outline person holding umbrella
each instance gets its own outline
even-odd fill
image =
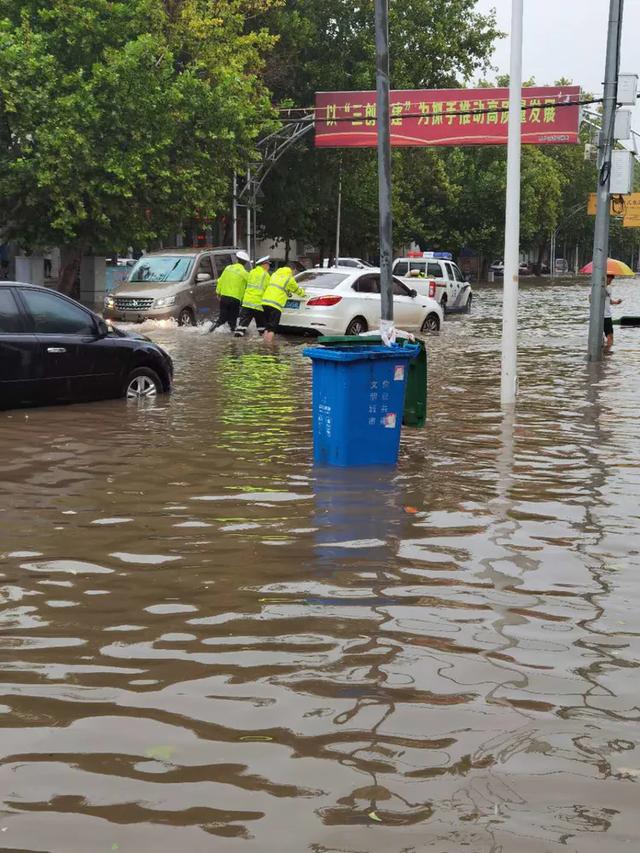
[[[605,294],[604,303],[604,322],[603,329],[605,338],[604,345],[605,351],[609,351],[613,344],[614,335],[613,328],[613,322],[611,306],[621,304],[622,300],[612,298],[611,286],[615,277],[634,277],[634,272],[628,265],[623,262],[616,259],[607,258]],[[580,274],[591,275],[593,272],[593,263],[589,263],[580,270]]]
[[[614,279],[615,275],[608,273],[606,279],[604,310],[604,330],[605,340],[604,349],[608,351],[613,346],[614,335],[612,313],[611,306],[622,304],[622,299],[619,298],[615,299],[612,297],[611,286]]]

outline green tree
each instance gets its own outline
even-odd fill
[[[265,10],[270,0],[45,0],[0,0],[0,218],[6,233],[29,247],[66,246],[71,268],[80,253],[104,251],[131,244],[145,245],[177,229],[189,218],[210,219],[227,205],[230,175],[251,159],[256,138],[272,118],[268,94],[259,78],[264,54],[275,41],[263,31],[244,33],[246,15]]]
[[[265,80],[277,101],[312,108],[316,90],[369,90],[375,88],[374,4],[371,0],[359,5],[340,0],[286,0],[258,21],[281,37],[266,64]],[[478,14],[475,0],[396,0],[390,7],[391,82],[394,88],[433,88],[461,86],[477,72],[488,67],[497,32],[494,16]],[[340,151],[312,151],[312,137],[299,147],[302,153],[286,160],[288,168],[274,171],[265,183],[265,227],[270,236],[283,237],[290,223],[289,203],[294,198],[305,239],[329,248],[335,239],[336,204]],[[377,182],[374,150],[343,153],[343,248],[360,254],[369,244],[374,252],[377,238]],[[432,221],[422,224],[418,213],[433,213],[437,207],[416,197],[414,178],[407,169],[419,167],[428,187],[442,189],[441,170],[436,164],[439,156],[423,152],[417,159],[409,150],[394,153],[394,203],[397,241],[432,227]],[[441,194],[437,205],[445,205]]]

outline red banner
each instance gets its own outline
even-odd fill
[[[392,91],[390,105],[391,139],[393,146],[441,146],[498,145],[507,144],[509,92],[507,88],[488,89],[412,90]],[[316,94],[315,147],[373,147],[377,144],[376,92],[324,92]],[[556,144],[575,143],[579,142],[580,88],[575,86],[561,87],[528,87],[523,89],[522,108],[522,142],[530,144]]]

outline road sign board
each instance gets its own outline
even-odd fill
[[[640,193],[632,193],[627,195],[617,196],[611,198],[611,202],[610,215],[616,217],[624,217],[624,227],[640,227]],[[588,199],[587,214],[595,217],[596,211],[597,198],[595,193],[590,193]]]

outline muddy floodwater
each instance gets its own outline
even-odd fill
[[[600,365],[586,365],[587,286],[524,285],[521,297],[520,396],[516,414],[503,416],[499,406],[500,290],[477,287],[472,315],[447,320],[442,334],[429,339],[429,417],[426,431],[404,431],[398,468],[347,471],[313,468],[310,408],[310,366],[300,339],[287,338],[267,352],[254,336],[244,341],[187,329],[147,327],[176,360],[176,392],[151,404],[106,403],[0,413],[0,849],[36,853],[413,853],[628,852],[640,848],[640,535],[640,329],[617,329],[614,350]],[[616,311],[640,315],[640,280],[613,286],[625,301]]]

